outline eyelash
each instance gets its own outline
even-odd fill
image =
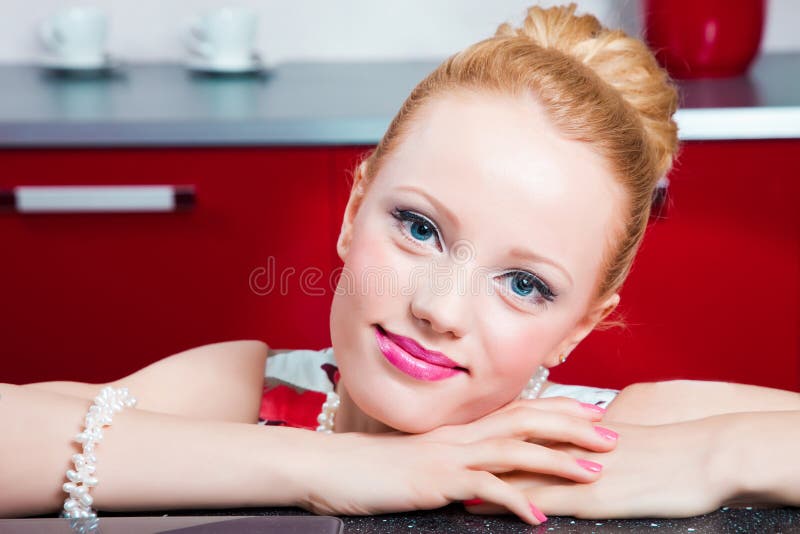
[[[441,235],[437,227],[429,218],[414,211],[394,208],[390,214],[397,220],[396,225],[402,233],[403,237],[415,246],[424,247],[424,241],[415,238],[410,234],[410,230],[406,227],[406,223],[419,223],[424,224],[430,227],[437,242],[439,251],[443,251]],[[512,270],[500,275],[505,278],[513,280],[515,276],[519,274],[530,278],[530,282],[535,292],[528,295],[520,295],[517,293],[512,293],[516,298],[528,302],[532,302],[540,305],[546,307],[548,303],[553,302],[557,296],[550,288],[550,286],[536,274],[525,270]],[[531,298],[530,295],[536,295]]]

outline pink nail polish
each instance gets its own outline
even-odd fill
[[[591,461],[583,459],[577,459],[576,462],[582,467],[587,470],[591,472],[600,472],[603,466],[601,464]]]
[[[536,519],[541,523],[545,522],[548,518],[533,504],[529,503],[530,508]]]
[[[606,439],[610,440],[614,440],[618,439],[618,434],[612,430],[598,426],[593,427],[599,435]]]
[[[474,498],[476,499],[473,499],[462,501],[463,506],[474,506],[478,505],[483,504],[483,500],[479,498]]]
[[[585,403],[581,402],[580,405],[584,408],[594,412],[602,415],[606,413],[606,409],[596,405],[588,403]]]

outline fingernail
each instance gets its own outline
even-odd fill
[[[598,426],[593,427],[599,435],[606,439],[611,440],[615,440],[619,437],[617,433],[609,429]]]
[[[548,518],[533,504],[529,503],[530,508],[536,519],[541,523],[545,522]]]
[[[596,405],[588,403],[585,403],[581,402],[580,405],[586,409],[602,415],[606,413],[606,409]]]
[[[483,504],[483,500],[479,498],[474,498],[476,499],[473,499],[462,501],[463,506],[474,506],[478,505]]]
[[[591,461],[583,459],[577,459],[576,462],[582,467],[587,470],[591,472],[600,472],[603,466],[601,464]]]

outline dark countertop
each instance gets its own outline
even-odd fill
[[[567,517],[552,517],[545,523],[537,527],[530,526],[513,516],[480,516],[466,513],[461,505],[451,505],[437,510],[361,517],[341,517],[344,523],[344,534],[396,533],[419,534],[515,533],[544,534],[551,532],[561,533],[600,534],[626,532],[715,534],[736,533],[780,533],[785,534],[800,533],[800,508],[753,509],[739,508],[725,508],[713,513],[695,517],[679,519],[584,520]],[[102,517],[145,516],[178,516],[193,515],[216,516],[311,515],[302,510],[294,508],[254,509],[247,508],[231,510],[190,510],[141,513],[101,513],[100,525],[102,529]]]
[[[438,61],[399,62],[281,63],[258,75],[219,76],[195,73],[178,64],[121,64],[107,75],[61,74],[31,65],[0,65],[0,147],[87,146],[357,145],[377,143],[410,90],[437,65]],[[800,138],[800,52],[762,55],[746,76],[728,79],[681,82],[682,107],[677,114],[681,139]]]

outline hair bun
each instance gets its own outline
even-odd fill
[[[648,147],[662,177],[668,172],[678,148],[677,125],[672,117],[678,107],[678,93],[665,70],[660,67],[651,51],[644,42],[617,29],[613,30],[605,27],[591,14],[575,15],[576,4],[546,8],[533,6],[528,9],[521,27],[516,28],[507,23],[500,24],[494,37],[526,38],[539,47],[557,50],[588,67],[607,84],[615,89],[629,106],[635,110],[647,134]]]

